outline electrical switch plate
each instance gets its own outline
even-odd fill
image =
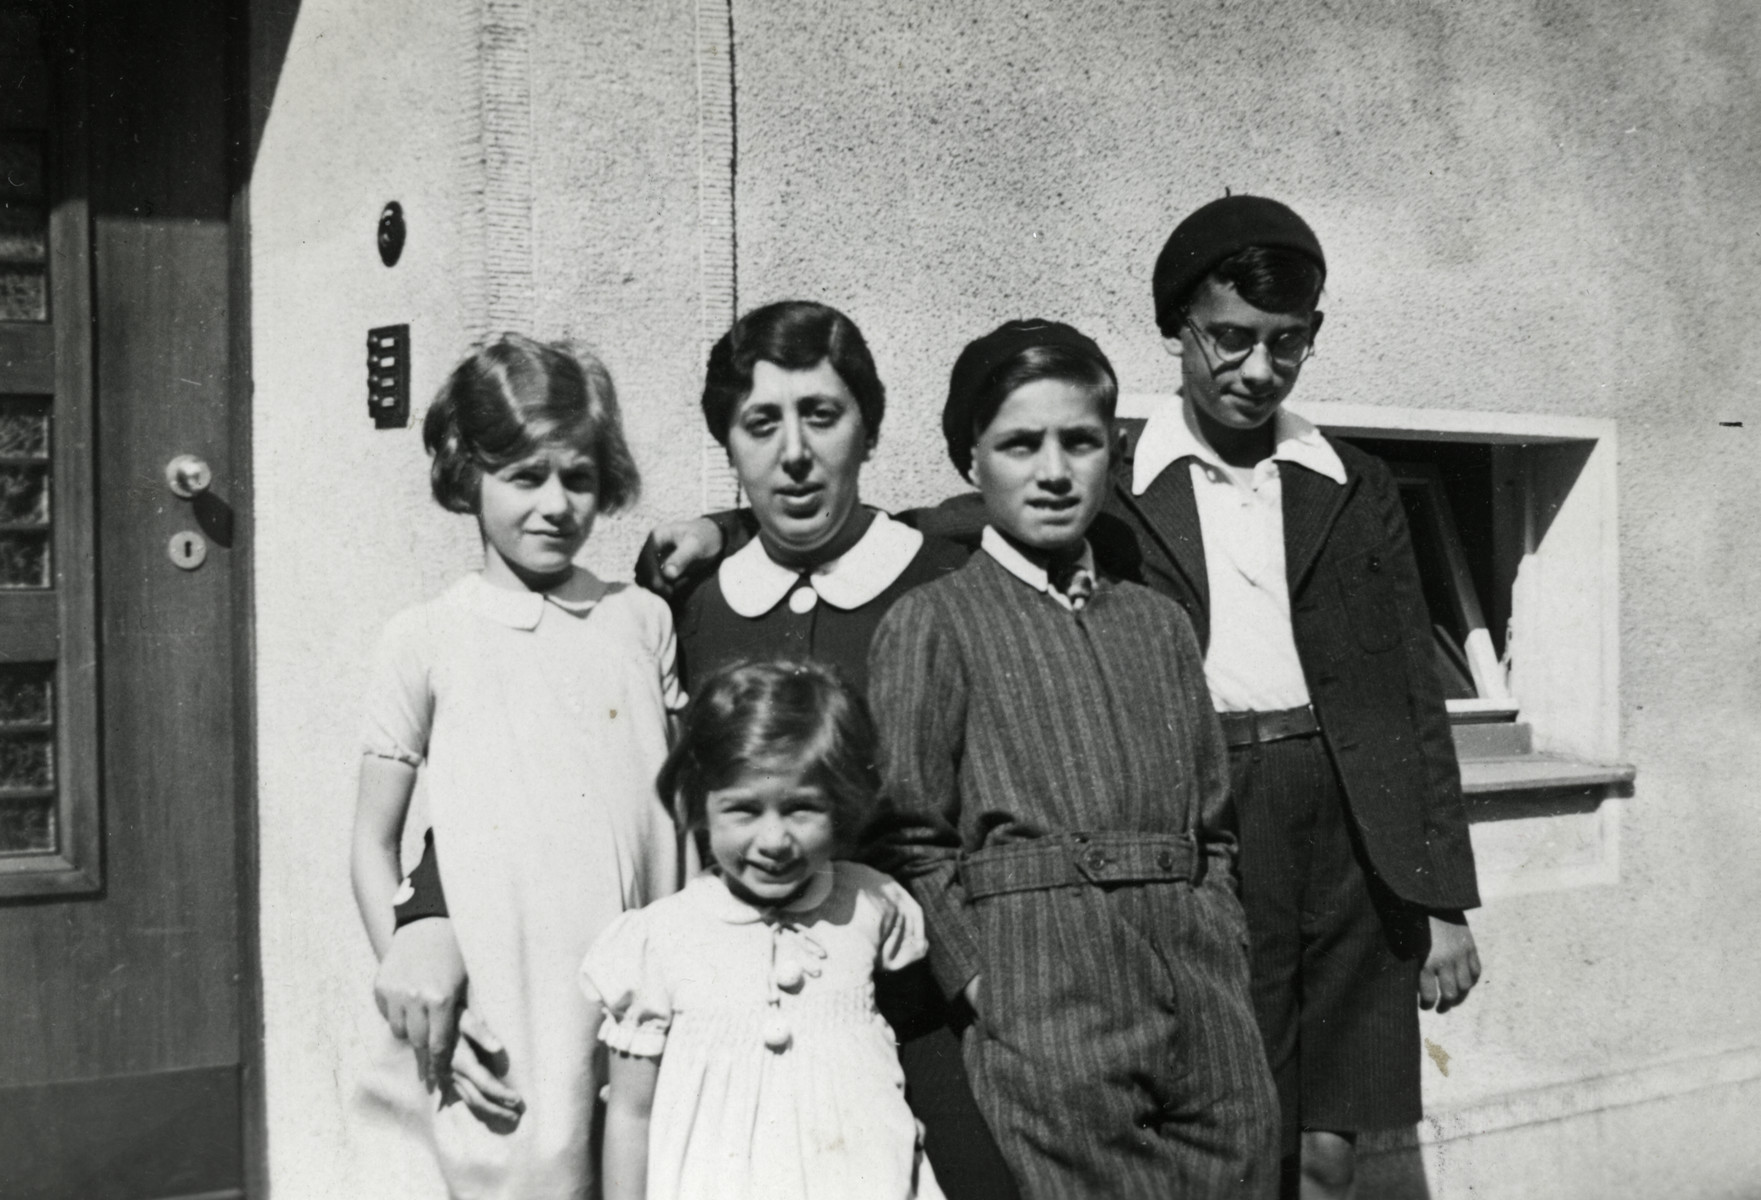
[[[409,420],[409,325],[402,324],[370,329],[367,336],[368,408],[377,429],[405,428]]]

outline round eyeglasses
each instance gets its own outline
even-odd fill
[[[1213,372],[1237,366],[1248,358],[1257,346],[1264,345],[1272,362],[1281,369],[1290,370],[1299,367],[1314,353],[1314,336],[1312,328],[1286,329],[1263,341],[1254,329],[1236,325],[1220,325],[1202,330],[1188,317],[1185,322],[1201,345],[1208,345],[1207,357],[1211,359],[1210,367]]]

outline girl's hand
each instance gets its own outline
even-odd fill
[[[1463,1002],[1481,975],[1481,965],[1474,939],[1465,917],[1459,911],[1431,914],[1429,918],[1431,946],[1419,978],[1419,1003],[1421,1008],[1445,1012]]]
[[[419,1076],[427,1091],[443,1085],[458,1034],[457,1017],[465,989],[466,973],[449,918],[429,917],[408,924],[394,934],[375,978],[375,999],[394,1036],[409,1043],[416,1057]]]
[[[518,1127],[524,1111],[524,1099],[504,1080],[510,1065],[505,1048],[487,1024],[474,1010],[465,1009],[459,1020],[459,1036],[450,1058],[450,1075],[443,1087],[442,1107],[455,1100],[462,1101],[477,1120],[493,1132],[504,1135],[511,1133]]]

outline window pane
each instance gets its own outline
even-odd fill
[[[0,526],[12,524],[47,525],[49,518],[48,470],[46,466],[0,462]]]
[[[0,667],[0,733],[21,727],[48,726],[53,724],[53,680],[54,667],[52,663],[2,663]]]
[[[46,460],[49,454],[50,404],[48,398],[0,396],[0,458],[23,458]]]
[[[46,662],[0,663],[0,854],[55,852],[57,785],[54,754],[54,664]]]
[[[52,799],[39,798],[19,801],[0,799],[0,855],[30,852],[53,852],[56,848],[55,807]]]
[[[45,588],[52,586],[50,519],[51,466],[50,453],[50,400],[43,397],[0,396],[0,589]]]
[[[35,133],[0,133],[0,321],[43,321],[48,319],[47,288],[48,208],[44,178],[43,142]]]

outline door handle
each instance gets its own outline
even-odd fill
[[[212,483],[212,472],[206,461],[192,454],[180,454],[171,459],[166,465],[164,473],[167,485],[174,495],[184,499],[191,499],[207,491]]]

